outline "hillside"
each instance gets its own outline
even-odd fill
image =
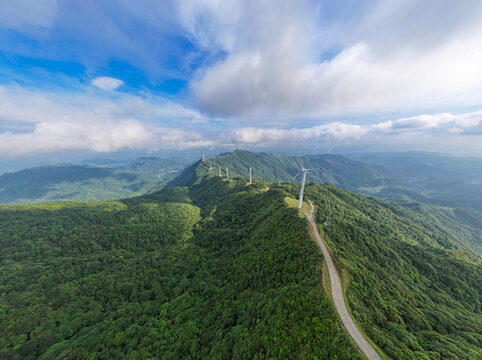
[[[25,203],[54,200],[75,200],[90,201],[114,199],[144,194],[177,175],[176,172],[184,167],[184,162],[177,159],[162,159],[154,157],[140,158],[130,163],[113,167],[99,167],[83,165],[48,165],[0,175],[0,203]]]
[[[355,154],[347,155],[350,158],[384,168],[385,175],[393,179],[398,179],[396,185],[382,190],[379,195],[397,201],[397,194],[401,194],[418,201],[448,206],[470,206],[482,212],[482,158],[467,158],[450,156],[434,153],[412,152],[404,153],[387,153]]]
[[[482,258],[465,251],[460,244],[462,235],[456,231],[450,231],[432,218],[403,206],[388,203],[372,198],[338,189],[330,185],[312,184],[306,187],[306,196],[316,204],[316,217],[326,242],[338,260],[338,266],[345,281],[346,296],[354,317],[365,333],[392,359],[480,359],[482,355],[482,314],[481,310],[482,294]],[[330,225],[322,225],[330,212],[332,213]]]
[[[188,175],[206,164],[201,161],[180,175],[181,179],[193,176],[192,186],[171,188],[124,200],[96,202],[53,202],[30,205],[0,205],[0,244],[3,250],[0,256],[0,322],[0,358],[41,359],[69,357],[84,358],[150,358],[177,359],[316,358],[363,359],[341,326],[323,279],[323,257],[308,233],[308,222],[290,203],[296,204],[299,184],[271,184],[257,178],[250,187],[245,179],[225,180],[214,174]],[[306,186],[306,196],[314,202],[321,233],[336,258],[352,313],[361,328],[389,359],[479,359],[481,354],[482,300],[482,266],[481,257],[467,251],[467,234],[472,234],[470,217],[462,228],[452,229],[442,221],[452,215],[442,208],[436,213],[424,205],[413,209],[339,189],[331,185],[313,184]],[[331,211],[332,219],[330,225],[321,225]]]
[[[288,182],[299,170],[303,166],[307,168],[328,167],[329,171],[315,171],[309,173],[307,181],[321,183],[327,182],[338,187],[395,202],[403,204],[423,214],[426,218],[436,222],[448,232],[457,233],[463,236],[456,236],[466,247],[482,255],[482,213],[480,209],[482,191],[470,193],[460,192],[461,201],[451,201],[450,198],[457,197],[460,189],[456,187],[452,190],[453,196],[444,201],[435,199],[435,195],[428,197],[426,193],[432,193],[409,180],[401,181],[400,173],[390,170],[397,167],[398,160],[393,159],[392,168],[385,168],[379,165],[370,165],[337,155],[284,156],[275,154],[259,153],[238,150],[231,153],[223,154],[215,158],[197,162],[191,165],[177,177],[167,183],[166,187],[189,186],[209,173],[209,166],[213,166],[212,175],[219,175],[219,167],[224,177],[226,167],[228,167],[230,177],[249,177],[248,166],[253,167],[253,177],[273,182]],[[454,169],[454,161],[449,161],[446,157],[431,155],[430,159],[434,158],[439,159],[428,166],[428,173],[439,174],[450,171],[461,178],[460,174]],[[478,168],[472,162],[462,164],[458,164],[456,169],[463,168],[465,173],[470,172],[470,167]],[[411,172],[422,177],[424,173],[422,163]],[[471,181],[479,176],[478,169],[470,176]],[[464,203],[463,196],[472,198],[469,202]],[[436,184],[427,179],[426,184]],[[407,157],[419,157],[417,153]],[[438,197],[444,198],[439,192]],[[382,165],[388,166],[388,161]],[[466,207],[473,204],[472,208]]]
[[[169,189],[127,200],[90,203],[78,202],[54,202],[31,205],[0,205],[1,258],[0,273],[1,292],[0,301],[0,358],[39,359],[63,358],[94,359],[141,359],[152,358],[175,359],[319,358],[362,359],[344,332],[321,284],[323,258],[308,235],[306,221],[284,200],[290,194],[281,188],[266,191],[264,182],[248,187],[245,180],[227,182],[215,177],[209,177],[188,188]]]
[[[185,172],[168,183],[168,187],[189,185],[200,175],[208,172],[210,163],[216,175],[221,167],[223,175],[227,166],[231,177],[249,177],[249,166],[253,167],[253,176],[273,182],[286,182],[299,172],[301,167],[310,168],[329,167],[328,171],[311,172],[308,177],[308,181],[314,181],[321,184],[328,182],[338,187],[395,202],[407,204],[421,202],[432,205],[455,207],[472,207],[482,216],[482,162],[478,159],[459,159],[440,155],[413,153],[373,154],[356,154],[350,155],[355,161],[340,155],[325,154],[321,155],[289,156],[264,153],[254,153],[247,151],[237,150],[216,157],[195,163]],[[478,226],[482,227],[482,221],[478,221]]]
[[[213,174],[218,174],[220,169],[225,176],[225,168],[228,167],[230,177],[249,177],[248,165],[252,167],[253,176],[272,182],[287,182],[300,171],[301,167],[311,168],[328,167],[330,171],[316,172],[310,173],[309,181],[315,181],[320,183],[329,182],[337,186],[356,191],[367,190],[387,185],[390,180],[374,167],[357,161],[350,160],[342,156],[329,154],[321,155],[291,156],[263,153],[255,153],[241,150],[237,150],[231,153],[227,153],[211,159],[194,163],[178,177],[168,183],[166,187],[189,186],[201,175],[208,173],[210,164],[213,168]]]

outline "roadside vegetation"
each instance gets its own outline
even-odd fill
[[[338,260],[339,270],[349,276],[345,277],[346,297],[352,313],[364,332],[387,354],[394,359],[480,359],[482,355],[482,315],[481,311],[482,293],[482,263],[480,257],[463,249],[457,236],[464,236],[464,233],[447,232],[444,226],[406,207],[392,204],[336,188],[328,184],[322,185],[310,184],[306,189],[306,196],[316,204],[316,219],[326,235],[325,239]],[[329,212],[333,212],[331,225],[322,225]]]

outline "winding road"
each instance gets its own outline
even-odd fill
[[[347,309],[344,298],[340,279],[330,254],[319,234],[318,229],[313,217],[314,207],[312,202],[308,200],[310,204],[311,208],[310,214],[305,214],[309,221],[315,234],[316,240],[321,248],[327,265],[330,279],[333,299],[335,306],[343,325],[351,337],[366,357],[370,360],[383,360],[376,352],[356,326]]]

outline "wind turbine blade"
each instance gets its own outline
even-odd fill
[[[302,171],[299,172],[294,176],[291,178],[290,183],[292,181],[301,174]]]

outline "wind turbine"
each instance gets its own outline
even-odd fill
[[[302,173],[303,173],[302,181],[300,191],[298,207],[300,210],[302,207],[303,197],[305,184],[306,180],[307,172],[310,171],[328,170],[330,168],[312,168],[306,169],[303,167],[301,168],[303,169],[290,180],[292,181]]]
[[[250,165],[249,167],[249,183],[251,186],[252,182],[252,169]]]
[[[228,167],[226,167],[226,180],[229,180]]]

